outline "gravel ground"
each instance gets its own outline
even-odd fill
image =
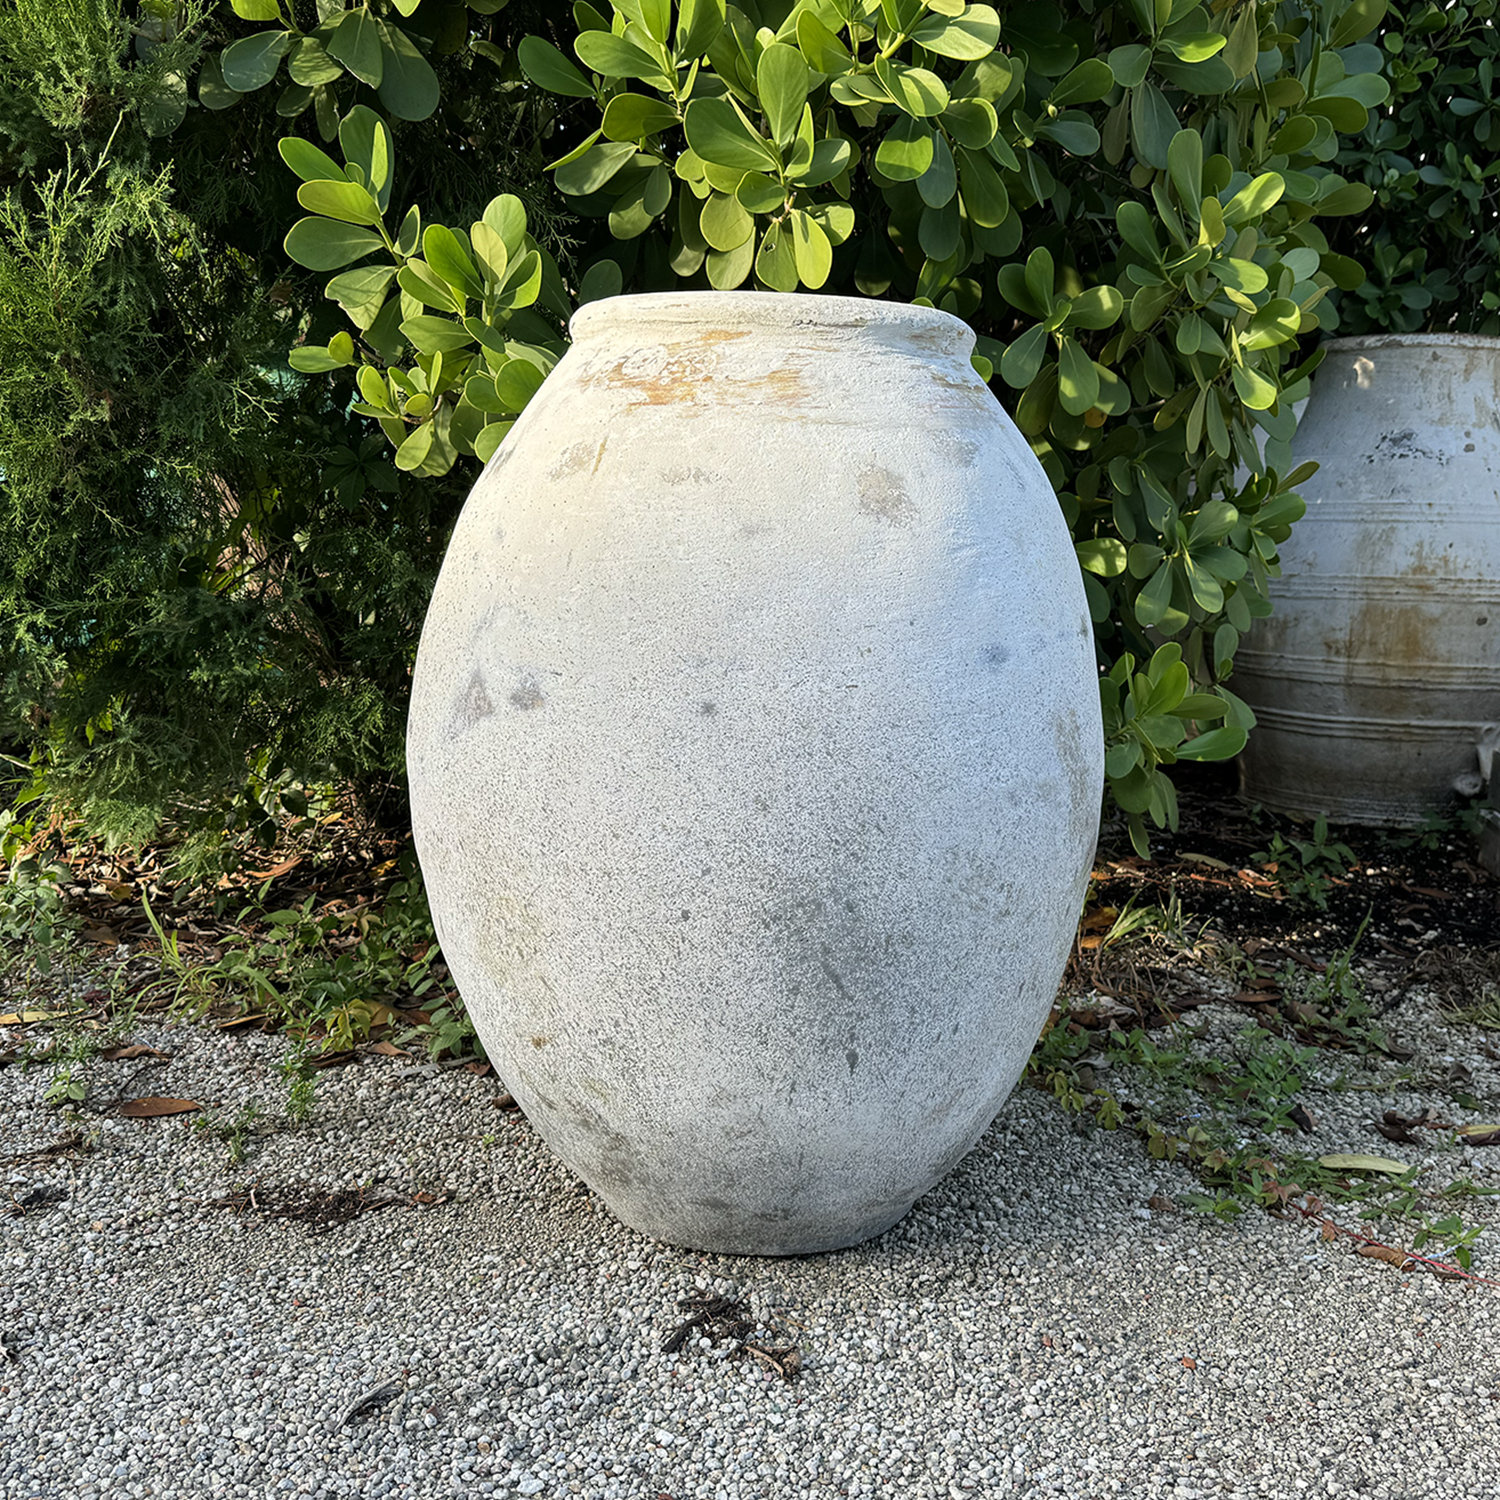
[[[1148,1205],[1193,1186],[1185,1170],[1151,1161],[1131,1134],[1089,1131],[1032,1089],[1014,1096],[973,1154],[894,1231],[854,1251],[779,1261],[699,1255],[661,1246],[622,1228],[555,1162],[521,1117],[498,1109],[496,1080],[378,1055],[320,1075],[308,1120],[289,1124],[280,1038],[145,1027],[131,1037],[174,1053],[170,1061],[92,1062],[75,1153],[0,1169],[12,1199],[67,1195],[0,1221],[0,1496],[13,1500],[113,1497],[429,1496],[754,1497],[871,1495],[1260,1496],[1480,1497],[1500,1492],[1500,1288],[1403,1273],[1299,1226],[1251,1213],[1232,1223]],[[326,1231],[206,1204],[253,1182],[258,1198],[307,1182],[401,1200]],[[732,1295],[751,1312],[762,1348],[797,1348],[801,1373],[791,1381],[721,1337],[662,1352],[686,1297]],[[47,1068],[0,1070],[0,1159],[43,1147],[75,1127],[40,1104]],[[1372,1108],[1419,1100],[1359,1093],[1317,1147],[1415,1157],[1359,1130]],[[200,1100],[207,1115],[125,1120],[108,1106],[147,1093]],[[203,1121],[229,1123],[247,1103],[260,1112],[242,1163]]]

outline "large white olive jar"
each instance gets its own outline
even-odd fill
[[[749,293],[621,297],[588,305],[573,319],[573,345],[476,483],[452,540],[420,641],[408,738],[414,832],[444,953],[491,1060],[540,1133],[621,1219],[651,1236],[706,1250],[784,1255],[845,1246],[887,1229],[972,1148],[1015,1083],[1052,1003],[1088,878],[1102,791],[1101,731],[1091,628],[1069,536],[1041,467],[968,360],[974,335],[949,314],[866,300]]]
[[[1245,794],[1276,810],[1358,823],[1412,825],[1446,810],[1456,794],[1477,792],[1500,739],[1500,340],[1466,335],[1384,335],[1330,341],[1293,444],[1296,460],[1316,459],[1320,470],[1300,488],[1309,509],[1280,550],[1282,576],[1272,584],[1273,613],[1257,624],[1236,657],[1233,686],[1254,708],[1258,721],[1240,762]]]

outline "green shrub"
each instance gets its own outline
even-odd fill
[[[1359,281],[1359,267],[1329,251],[1320,221],[1361,211],[1372,195],[1332,170],[1340,130],[1359,130],[1386,95],[1379,52],[1361,43],[1380,15],[1376,4],[1245,5],[1216,14],[1191,0],[1141,0],[1083,10],[1042,2],[996,9],[949,0],[816,0],[726,8],[717,0],[615,0],[611,16],[579,4],[569,36],[526,36],[514,59],[530,84],[550,96],[553,184],[582,224],[577,299],[678,286],[838,292],[928,302],[965,317],[980,334],[976,366],[999,382],[1056,489],[1075,540],[1100,646],[1110,789],[1143,851],[1146,823],[1175,824],[1170,764],[1236,754],[1254,717],[1226,686],[1241,633],[1266,612],[1277,548],[1302,510],[1287,456],[1294,400],[1307,389],[1296,341],[1324,325],[1327,292]],[[463,452],[488,453],[557,351],[534,330],[507,328],[507,257],[493,258],[494,228],[476,222],[469,237],[369,199],[367,147],[348,148],[343,167],[296,141],[282,145],[311,215],[287,239],[293,257],[334,269],[321,247],[339,238],[352,262],[377,249],[383,262],[338,276],[327,288],[362,331],[293,358],[356,370],[365,413],[381,420],[402,464],[443,467]]]
[[[113,277],[140,297],[136,323],[110,325],[97,293],[74,318],[80,346],[102,329],[146,375],[208,384],[203,416],[188,424],[176,387],[141,398],[148,438],[129,462],[79,474],[73,520],[113,570],[78,555],[67,588],[14,589],[7,604],[24,645],[4,658],[12,740],[121,827],[142,826],[169,804],[253,818],[274,789],[309,773],[360,778],[377,789],[399,777],[407,669],[434,569],[462,492],[562,350],[563,321],[572,303],[618,291],[755,285],[926,301],[964,316],[979,333],[978,359],[1046,468],[1074,536],[1099,642],[1111,788],[1137,842],[1176,819],[1170,765],[1236,753],[1253,718],[1227,686],[1240,636],[1267,603],[1277,546],[1302,510],[1286,449],[1308,371],[1297,342],[1329,323],[1329,291],[1358,283],[1360,268],[1330,249],[1324,226],[1368,207],[1371,191],[1334,170],[1342,135],[1358,134],[1388,92],[1366,38],[1382,18],[1381,0],[1207,5],[1188,0],[968,5],[959,0],[618,1],[613,7],[385,0],[359,5],[238,0],[207,17],[182,8],[123,59],[97,37],[125,35],[114,0],[95,0],[88,64],[121,112],[139,195],[157,184],[168,238],[156,245],[122,231],[86,284]],[[21,163],[13,211],[46,218],[45,190],[84,226],[100,217],[108,111],[25,110],[12,81],[0,117]],[[117,439],[87,360],[66,407],[98,452]],[[150,294],[182,275],[193,294],[179,305]],[[165,486],[149,455],[167,452],[186,470]],[[14,284],[34,291],[39,271],[12,252]],[[53,506],[57,486],[34,486],[30,518]],[[23,489],[13,451],[0,441],[0,470]],[[194,330],[200,306],[220,313],[211,338]],[[78,49],[48,34],[39,56]],[[269,349],[294,345],[292,376]],[[13,81],[25,51],[10,39]]]
[[[229,830],[270,835],[305,781],[348,783],[388,826],[404,822],[403,734],[411,659],[442,553],[471,475],[411,477],[388,462],[383,436],[353,412],[339,382],[289,373],[285,354],[309,319],[332,334],[343,314],[286,258],[281,242],[296,213],[295,190],[274,148],[287,123],[272,95],[221,111],[200,66],[226,39],[214,6],[161,7],[165,19],[138,21],[121,0],[19,0],[0,27],[0,749],[18,790],[79,808],[91,830],[130,843],[170,830],[193,871],[212,874]],[[435,208],[458,215],[494,194],[493,169],[476,160],[525,127],[492,63],[484,61],[466,86],[474,119],[456,111],[414,133],[412,173]],[[517,191],[534,197],[524,140],[514,155]]]
[[[1381,55],[1392,95],[1390,106],[1343,144],[1337,161],[1341,170],[1372,188],[1375,200],[1367,211],[1345,221],[1336,237],[1336,247],[1364,262],[1369,280],[1341,299],[1341,328],[1348,333],[1431,331],[1500,334],[1500,103],[1494,90],[1500,55],[1495,0],[1475,0],[1471,3],[1414,5],[1403,17],[1392,17],[1369,52]]]

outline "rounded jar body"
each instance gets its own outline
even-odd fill
[[[1052,1003],[1089,875],[1102,787],[1101,733],[1090,622],[1068,534],[1042,469],[968,361],[973,334],[947,314],[861,300],[746,293],[611,298],[574,317],[574,343],[477,482],[455,531],[420,642],[408,738],[414,830],[444,953],[493,1064],[543,1137],[623,1221],[658,1238],[707,1250],[785,1255],[849,1245],[887,1228],[971,1149],[1016,1081]]]
[[[1316,459],[1320,470],[1300,489],[1309,509],[1280,550],[1283,575],[1272,583],[1273,614],[1258,622],[1236,656],[1234,686],[1259,719],[1240,762],[1245,794],[1280,812],[1325,815],[1337,821],[1410,827],[1444,810],[1456,794],[1477,792],[1500,720],[1500,341],[1472,335],[1391,335],[1332,340],[1293,443],[1297,460]]]

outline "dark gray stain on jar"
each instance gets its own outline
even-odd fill
[[[483,719],[493,715],[495,711],[494,705],[481,674],[476,670],[471,677],[456,707],[457,726],[460,731],[472,728]]]
[[[860,510],[893,527],[907,527],[917,513],[900,476],[883,467],[871,466],[860,474],[858,480]]]
[[[976,463],[979,452],[979,443],[950,430],[941,430],[931,436],[935,451],[946,460],[958,467],[971,467]]]

